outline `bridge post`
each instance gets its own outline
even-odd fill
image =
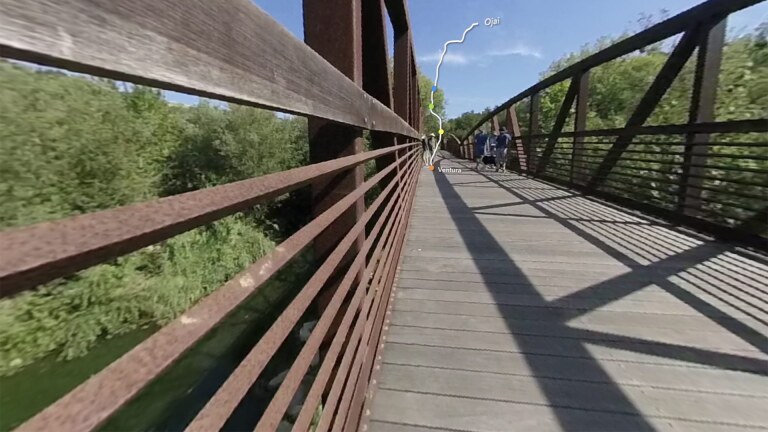
[[[314,50],[350,79],[362,87],[363,79],[362,56],[361,0],[303,0],[305,42]],[[358,128],[309,117],[308,122],[309,153],[310,163],[317,163],[364,152],[363,132]],[[316,217],[359,187],[364,182],[364,165],[359,166],[329,178],[318,180],[312,184],[312,215]],[[317,260],[323,260],[365,212],[365,200],[361,198],[315,239],[313,244]],[[340,267],[352,259],[363,246],[365,233],[361,233]],[[318,305],[322,310],[334,292],[334,288],[329,288],[318,296]]]
[[[587,183],[587,188],[594,191],[601,186],[608,177],[620,159],[625,149],[627,149],[634,139],[636,134],[635,129],[643,125],[653,112],[664,95],[670,87],[692,54],[700,38],[700,35],[704,29],[701,24],[697,24],[687,30],[674,48],[626,122],[622,133],[617,136],[613,144]]]
[[[721,67],[722,53],[725,40],[726,26],[727,19],[722,19],[719,23],[715,23],[713,27],[700,35],[689,115],[689,124],[714,121],[718,78]],[[706,168],[703,168],[707,161],[709,134],[699,133],[695,134],[689,133],[686,137],[682,169],[680,179],[677,210],[685,214],[693,216],[700,216],[702,185]]]
[[[395,113],[408,122],[410,119],[410,97],[409,93],[410,87],[411,75],[409,70],[412,56],[411,47],[411,32],[406,26],[403,28],[394,27],[395,36],[394,49],[394,109]]]
[[[412,75],[410,71],[412,60],[412,37],[405,4],[401,1],[387,1],[386,5],[392,22],[394,37],[393,82],[393,98],[394,112],[410,124],[411,106],[410,97],[411,81]],[[396,139],[399,144],[407,143],[407,139],[400,137]],[[405,168],[402,163],[400,169]],[[401,155],[397,151],[396,156]]]
[[[527,157],[523,142],[523,138],[521,134],[518,120],[514,104],[506,110],[506,121],[508,129],[511,131],[514,141],[518,158],[520,170],[522,172],[528,170]]]
[[[391,109],[393,108],[393,98],[388,67],[388,53],[386,35],[386,16],[384,12],[384,0],[362,1],[361,9],[362,21],[362,64],[363,74],[362,81],[364,90],[380,102]],[[375,131],[371,131],[371,148],[378,149],[389,147],[396,144],[396,136],[390,133]],[[381,171],[394,162],[400,152],[396,152],[376,159],[377,170]],[[386,186],[396,173],[392,173],[382,180],[382,187]]]
[[[586,70],[573,79],[578,79],[578,85],[576,97],[576,109],[574,127],[574,132],[581,132],[586,130],[586,123],[588,107],[589,77],[590,71]],[[570,172],[570,180],[571,184],[579,184],[583,183],[586,177],[585,173],[586,167],[584,163],[584,137],[577,136],[573,138],[572,147],[572,152]]]
[[[410,100],[411,104],[410,109],[411,119],[409,124],[416,129],[420,130],[419,124],[422,116],[420,108],[420,91],[418,75],[418,70],[416,66],[413,48],[411,45],[410,54],[410,71],[411,75],[410,88]]]
[[[499,122],[497,117],[496,116],[492,116],[490,120],[489,131],[494,133],[497,134],[499,133]]]
[[[536,92],[530,96],[529,107],[529,117],[527,146],[528,162],[528,174],[531,175],[537,170],[537,148],[536,139],[532,136],[539,134],[540,130],[539,117],[540,93]]]
[[[558,113],[551,131],[539,165],[537,166],[536,173],[540,175],[544,172],[557,144],[558,139],[572,107],[576,96],[578,83],[576,75],[571,78],[569,86]]]

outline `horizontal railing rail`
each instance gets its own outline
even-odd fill
[[[720,65],[725,42],[726,19],[730,14],[757,4],[759,0],[709,0],[618,42],[569,66],[514,96],[485,115],[460,139],[450,139],[449,150],[460,157],[473,158],[473,133],[486,123],[498,133],[499,124],[498,115],[505,112],[508,129],[513,137],[510,159],[521,172],[642,210],[707,232],[723,239],[736,240],[763,249],[768,248],[768,218],[763,218],[768,200],[768,137],[768,118],[748,118],[716,121],[715,110]],[[588,129],[590,74],[592,69],[677,35],[681,36],[622,128]],[[696,53],[692,89],[687,124],[644,125],[695,51]],[[541,133],[540,102],[542,92],[568,80],[569,85],[549,132]],[[527,121],[522,132],[517,117],[520,102],[525,102]],[[570,119],[573,125],[573,131],[563,130]]]
[[[352,194],[341,200],[284,241],[271,252],[256,262],[173,321],[113,363],[17,429],[21,431],[57,430],[62,431],[93,430],[156,378],[226,316],[303,250],[324,230],[357,200],[395,170],[399,171],[394,180],[388,183],[350,232],[345,236],[245,359],[190,425],[187,430],[219,430],[247,391],[259,377],[264,367],[350,249],[357,237],[380,208],[384,209],[349,269],[302,352],[277,393],[290,401],[295,391],[293,377],[301,371],[301,378],[306,372],[305,360],[317,354],[317,344],[328,330],[328,321],[334,317],[343,298],[363,265],[367,263],[366,272],[357,284],[355,302],[360,300],[363,290],[382,304],[383,287],[389,286],[369,277],[374,272],[389,276],[393,269],[392,262],[399,254],[383,263],[376,254],[370,259],[365,258],[375,243],[378,251],[385,243],[389,254],[393,243],[402,244],[402,228],[392,232],[392,224],[405,224],[405,212],[413,198],[413,186],[418,170],[417,144],[407,144],[390,149],[407,148],[408,152],[366,182]],[[280,421],[286,408],[281,401],[279,407],[267,411],[272,415],[262,419],[267,422]],[[357,156],[367,160],[389,152],[370,152]],[[375,348],[377,340],[362,345],[364,352]],[[357,307],[352,303],[347,310],[356,311]],[[381,231],[385,220],[388,227]],[[346,331],[343,325],[338,331]]]
[[[6,57],[230,102],[322,118],[367,129],[396,133],[414,138],[421,135],[387,107],[365,92],[336,68],[248,0],[215,1],[193,0],[138,0],[129,2],[78,0],[31,0],[23,2],[0,1],[0,57]]]
[[[349,0],[304,0],[305,43],[297,39],[250,1],[140,0],[129,2],[78,0],[33,0],[22,2],[0,0],[0,56],[102,77],[308,117],[310,164],[303,167],[146,202],[0,231],[0,299],[10,297],[241,212],[304,187],[312,188],[312,218],[268,253],[85,382],[18,427],[17,431],[89,431],[103,426],[153,384],[282,270],[312,249],[316,271],[236,367],[187,424],[186,431],[220,431],[262,376],[291,332],[312,309],[320,317],[269,403],[254,414],[257,431],[277,430],[318,355],[321,363],[294,424],[294,430],[308,430],[319,407],[323,409],[314,430],[357,430],[372,393],[371,377],[380,349],[380,335],[402,249],[419,170],[421,146],[415,142],[422,117],[412,35],[405,0],[357,3]],[[387,69],[386,11],[394,28],[394,84]],[[375,163],[378,171],[364,181],[364,164]],[[363,130],[370,130],[371,151],[363,152]],[[339,25],[326,28],[331,20]]]
[[[73,217],[65,220],[43,223],[0,232],[0,244],[4,245],[0,253],[0,297],[4,297],[159,242],[189,230],[199,227],[307,185],[319,178],[347,170],[365,162],[411,147],[413,144],[404,144],[255,178],[142,203]]]
[[[570,79],[579,74],[655,43],[659,42],[688,30],[699,23],[717,21],[722,20],[730,14],[749,7],[761,2],[763,0],[709,0],[703,3],[618,42],[548,77],[516,95],[497,107],[475,124],[469,133],[461,139],[466,140],[470,135],[493,117],[503,112],[515,104],[556,84]]]

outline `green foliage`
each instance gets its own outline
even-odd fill
[[[437,118],[431,114],[428,107],[430,103],[434,103],[433,111],[445,121],[446,117],[446,100],[443,88],[438,88],[434,95],[433,99],[430,98],[434,81],[419,71],[419,86],[422,110],[424,116],[423,129],[422,133],[427,135],[431,133],[437,135],[439,128],[439,122]]]
[[[102,337],[108,337],[151,325],[167,323],[225,281],[270,250],[275,244],[241,216],[221,220],[210,226],[182,234],[158,246],[153,246],[117,260],[113,263],[96,266],[68,279],[59,281],[0,303],[0,374],[6,374],[51,352],[58,352],[61,359],[69,359],[83,355]]]
[[[703,191],[705,217],[730,226],[754,214],[756,209],[765,206],[765,188],[731,182],[736,181],[765,184],[768,178],[755,170],[768,170],[768,148],[727,145],[736,143],[768,141],[766,134],[712,135],[711,140],[723,144],[711,146],[707,165],[719,167],[704,169],[704,175],[721,180],[704,180],[704,186],[713,189]],[[648,87],[666,60],[675,41],[658,43],[599,66],[590,71],[587,129],[619,128],[624,126]],[[716,105],[716,121],[768,118],[768,22],[759,25],[754,32],[729,39],[724,49]],[[631,151],[664,152],[668,154],[626,153],[607,180],[605,187],[613,193],[675,209],[684,136],[639,136],[631,147]],[[688,122],[696,55],[694,53],[647,121],[646,125],[679,124]],[[567,80],[542,91],[539,110],[541,133],[551,132],[569,84]],[[542,78],[554,74],[627,36],[628,32],[618,37],[604,37],[554,62],[541,74]],[[547,173],[569,180],[572,140],[562,139],[556,144],[554,157],[549,161]],[[587,170],[593,170],[613,142],[613,136],[603,139],[589,139],[586,148]],[[482,113],[468,112],[448,122],[447,130],[462,137],[481,119]],[[528,100],[516,105],[521,131],[525,134],[528,130]],[[665,16],[663,10],[658,18],[651,15],[640,16],[638,27],[646,28]],[[572,107],[563,130],[568,131],[573,129],[575,107]],[[544,139],[535,143],[540,154],[543,150]]]
[[[449,133],[453,134],[460,138],[467,134],[482,117],[488,114],[491,110],[489,107],[480,112],[470,111],[471,112],[466,112],[455,118],[451,119],[446,122],[445,130]]]
[[[194,107],[175,106],[165,101],[160,91],[138,86],[119,87],[115,82],[38,70],[0,60],[0,229],[61,218],[250,178],[303,165],[307,162],[306,120],[298,118],[278,118],[274,113],[246,107],[217,107],[204,102]],[[227,218],[26,293],[0,301],[0,375],[8,374],[51,353],[65,360],[85,354],[101,339],[144,327],[166,323],[274,247],[274,239],[282,237],[303,223],[308,212],[299,208],[296,198],[306,191],[299,191],[245,213]]]

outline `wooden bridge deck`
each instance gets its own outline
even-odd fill
[[[470,172],[468,162],[444,159],[440,165],[462,169],[463,173],[445,174],[422,171],[399,275],[368,427],[372,431],[649,430],[744,430],[768,428],[768,267],[763,257],[747,258],[730,246],[709,241],[659,222],[539,181],[512,174]]]

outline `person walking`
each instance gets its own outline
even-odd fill
[[[476,171],[479,171],[480,165],[483,161],[483,157],[486,155],[487,151],[488,137],[482,130],[478,130],[475,136],[474,156],[476,163]]]
[[[431,155],[429,153],[429,149],[427,141],[427,137],[423,134],[421,138],[422,148],[422,159],[425,165],[425,166],[429,165],[429,159]]]
[[[506,172],[506,162],[508,146],[512,140],[511,135],[507,131],[506,127],[500,127],[500,133],[496,141],[495,161],[496,163],[496,171]]]

